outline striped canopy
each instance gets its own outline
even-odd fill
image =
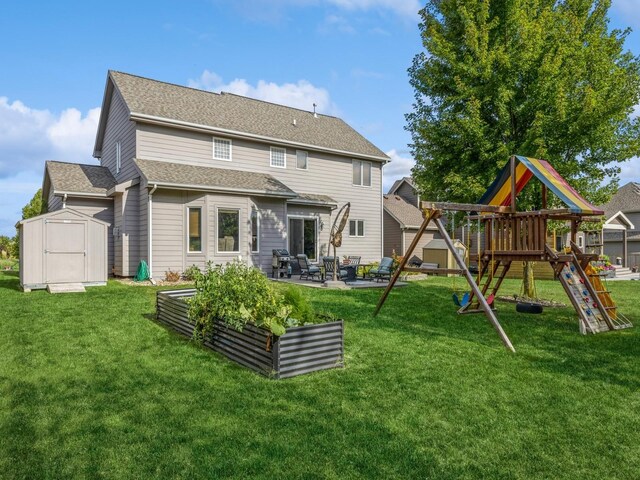
[[[533,176],[537,177],[543,184],[565,203],[572,213],[588,215],[601,215],[605,212],[600,210],[587,201],[569,185],[547,161],[521,156],[515,156],[517,162],[515,172],[516,196]],[[508,162],[495,180],[479,201],[480,204],[498,206],[509,206],[511,202],[511,179],[510,162]]]

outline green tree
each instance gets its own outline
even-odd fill
[[[421,13],[420,29],[425,50],[416,56],[409,71],[411,84],[415,91],[414,111],[407,115],[407,128],[412,134],[412,150],[416,163],[413,174],[425,198],[472,203],[479,199],[511,154],[518,154],[545,159],[582,194],[595,204],[603,204],[617,188],[620,169],[616,164],[640,154],[640,123],[631,114],[640,97],[640,60],[624,50],[624,42],[630,30],[609,30],[609,0],[429,0]],[[541,194],[536,182],[531,182],[519,197],[519,208],[541,208]],[[533,296],[532,268],[525,268],[524,294]],[[551,207],[558,199],[549,198]]]
[[[412,134],[412,148],[416,163],[413,174],[425,198],[464,202],[476,202],[512,153],[546,159],[579,191],[596,204],[604,203],[616,188],[620,168],[614,164],[640,154],[640,124],[630,116],[639,99],[640,77],[640,60],[624,50],[624,41],[630,30],[609,30],[608,12],[610,0],[429,0],[422,11],[420,29],[425,50],[416,56],[409,71],[411,84],[415,90],[414,111],[407,115],[407,128]],[[519,198],[519,208],[538,208],[540,203],[539,189],[528,187]]]
[[[27,204],[22,209],[22,220],[31,218],[46,212],[47,210],[47,206],[46,201],[43,201],[42,194],[42,189],[38,189],[38,190]],[[19,232],[18,230],[13,240],[12,250],[10,253],[15,257],[19,257],[19,251],[20,239]]]
[[[22,209],[22,219],[26,219],[31,218],[40,214],[46,212],[46,207],[43,208],[42,189],[38,189],[32,198]]]

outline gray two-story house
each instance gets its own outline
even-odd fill
[[[94,153],[101,166],[46,162],[43,190],[50,211],[68,207],[110,223],[109,270],[116,276],[133,276],[141,259],[147,262],[154,278],[162,278],[168,270],[182,272],[191,265],[204,266],[205,262],[225,263],[237,257],[266,270],[270,268],[273,249],[288,249],[292,255],[304,253],[314,260],[329,254],[329,235],[337,206],[351,202],[350,220],[339,255],[360,255],[364,261],[379,260],[382,254],[382,167],[390,158],[341,119],[226,93],[214,93],[112,71],[108,73]]]

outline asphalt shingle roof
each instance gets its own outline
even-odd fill
[[[612,197],[610,201],[601,207],[604,211],[607,219],[614,215],[619,211],[626,212],[631,212],[640,211],[640,184],[632,182],[629,182],[618,190]]]
[[[337,205],[337,202],[332,198],[326,195],[316,194],[302,193],[298,192],[298,196],[296,197],[295,201],[299,203],[304,203],[326,205]]]
[[[134,161],[137,167],[149,184],[171,185],[206,189],[284,197],[297,197],[296,193],[284,184],[268,174],[235,170],[175,163],[151,160],[135,159]]]
[[[403,177],[395,181],[389,190],[389,194],[393,194],[398,189],[402,182],[407,182],[411,187],[416,188],[416,186],[414,182],[412,177]]]
[[[100,166],[52,161],[47,161],[46,166],[53,192],[59,192],[97,194],[106,194],[109,189],[116,185],[116,181],[108,168]]]
[[[396,195],[384,195],[383,200],[383,205],[384,209],[399,221],[402,227],[419,227],[423,221],[422,211],[415,206],[406,202],[404,199]]]
[[[339,118],[320,114],[315,119],[312,112],[266,102],[228,93],[215,93],[162,82],[111,70],[110,75],[132,114],[140,114],[243,133],[305,145],[369,156],[378,157],[382,160],[387,160],[388,156]]]

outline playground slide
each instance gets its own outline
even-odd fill
[[[567,262],[561,272],[559,279],[580,318],[580,330],[582,334],[592,333],[596,333],[609,330],[608,326],[605,321],[595,301],[584,284],[585,280],[580,276],[575,266]]]

